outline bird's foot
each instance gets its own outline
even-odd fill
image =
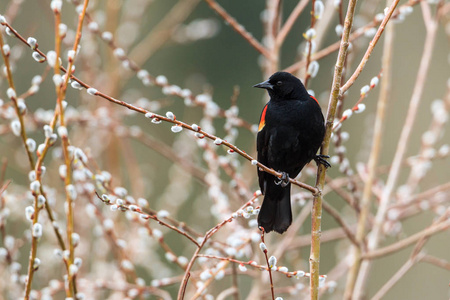
[[[321,164],[325,166],[327,168],[331,167],[331,165],[326,159],[330,158],[330,156],[326,155],[322,155],[320,154],[315,156],[314,161],[315,161],[317,165]]]
[[[276,179],[275,182],[276,185],[281,185],[282,188],[286,187],[289,183],[289,177],[287,173],[285,172],[279,172],[282,174],[281,177]]]

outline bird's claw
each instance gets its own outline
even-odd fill
[[[317,165],[321,164],[325,166],[327,168],[331,167],[331,165],[326,159],[331,157],[327,155],[323,155],[319,154],[315,156],[314,160],[317,164]]]
[[[284,188],[288,185],[290,181],[289,182],[289,177],[287,173],[285,172],[279,172],[282,174],[280,178],[277,179],[279,180],[275,180],[275,184],[278,185],[282,185],[280,186]]]

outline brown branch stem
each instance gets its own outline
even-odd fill
[[[337,105],[340,95],[340,86],[344,64],[347,54],[350,33],[353,23],[353,19],[357,0],[350,0],[345,20],[343,33],[337,60],[335,67],[333,79],[332,90],[329,101],[326,122],[326,130],[324,140],[322,144],[321,151],[321,155],[327,155],[329,150],[333,125],[333,121],[335,117]],[[310,299],[314,300],[318,299],[319,289],[319,274],[320,252],[321,223],[322,213],[322,196],[320,192],[314,195],[312,213],[311,240],[310,263],[310,272],[311,276],[310,283]],[[319,165],[317,173],[316,188],[321,191],[324,187],[326,171],[325,166]]]

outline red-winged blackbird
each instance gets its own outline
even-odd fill
[[[275,231],[279,233],[285,232],[292,222],[292,218],[290,198],[290,188],[289,177],[294,178],[299,174],[303,167],[313,159],[318,163],[323,163],[327,168],[330,164],[324,159],[327,157],[316,154],[323,140],[325,132],[324,118],[317,100],[309,94],[299,79],[286,72],[276,72],[266,81],[253,86],[266,89],[270,96],[270,101],[265,105],[260,118],[257,140],[258,161],[266,166],[284,174],[281,179],[258,169],[259,184],[264,197],[258,218],[258,225],[264,228],[265,232]]]

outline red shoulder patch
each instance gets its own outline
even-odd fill
[[[316,101],[316,103],[320,105],[317,99],[311,95],[310,96],[311,98]]]
[[[265,124],[265,119],[267,107],[267,104],[266,104],[262,112],[258,128],[258,132],[262,130],[264,128]]]

